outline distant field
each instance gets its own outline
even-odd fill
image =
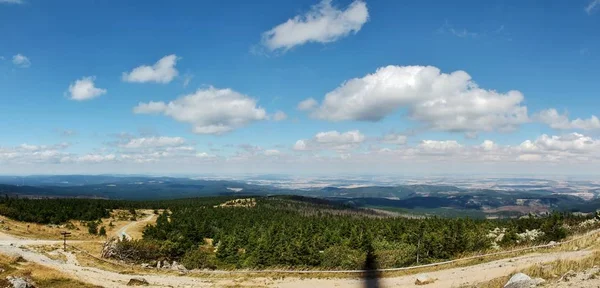
[[[461,209],[447,208],[439,207],[441,208],[420,208],[408,209],[402,208],[381,206],[377,206],[369,205],[368,208],[380,209],[395,212],[401,214],[420,216],[435,216],[451,218],[458,217],[466,217],[478,219],[482,219],[486,218],[486,213],[482,211],[474,210]]]

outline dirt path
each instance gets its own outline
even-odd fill
[[[411,275],[379,279],[376,284],[372,279],[369,283],[359,278],[329,279],[304,279],[293,277],[287,277],[281,280],[274,280],[263,277],[247,277],[242,274],[231,273],[231,278],[223,276],[230,273],[224,272],[218,277],[206,279],[183,276],[152,274],[133,275],[129,274],[122,274],[91,267],[79,266],[71,256],[66,257],[71,260],[66,262],[51,259],[37,252],[24,249],[23,246],[34,244],[52,244],[61,241],[14,239],[0,241],[0,253],[11,255],[20,255],[26,260],[50,267],[66,273],[86,282],[104,287],[127,287],[126,283],[133,277],[143,277],[150,283],[150,287],[217,287],[233,285],[258,287],[287,287],[291,288],[312,287],[414,287],[415,275]],[[463,285],[479,283],[498,277],[504,276],[516,270],[525,268],[534,265],[554,261],[560,259],[577,259],[591,255],[593,251],[569,251],[541,254],[534,254],[508,259],[499,260],[467,267],[449,269],[428,273],[431,276],[438,279],[431,287],[458,287]]]
[[[581,258],[592,255],[592,251],[584,251],[578,251],[560,252],[541,254],[534,254],[513,258],[499,260],[467,267],[455,268],[426,273],[427,275],[438,279],[435,283],[423,286],[415,285],[416,275],[411,275],[379,279],[378,281],[372,280],[366,283],[362,280],[358,279],[287,279],[273,282],[273,287],[299,288],[302,287],[437,287],[458,287],[480,283],[496,278],[508,275],[516,270],[523,269],[531,266],[554,261],[561,259],[565,260],[569,259],[572,260]]]
[[[50,245],[63,242],[55,240],[40,240],[17,237],[0,232],[0,254],[19,255],[28,261],[53,268],[86,282],[104,287],[127,287],[127,283],[131,278],[138,277],[144,278],[150,283],[150,287],[220,287],[225,286],[248,287],[276,287],[289,288],[312,287],[423,287],[415,285],[416,275],[411,275],[383,278],[375,280],[367,280],[356,277],[324,279],[305,277],[287,277],[276,280],[271,278],[226,271],[214,271],[212,276],[208,278],[201,278],[162,274],[121,274],[92,267],[80,266],[75,256],[69,252],[62,252],[68,261],[54,260],[39,252],[27,249],[26,245]],[[448,269],[426,273],[431,277],[439,279],[435,283],[425,286],[436,287],[457,287],[476,284],[507,275],[517,270],[561,259],[566,260],[579,259],[592,255],[593,251],[582,250],[545,253],[538,253],[512,258],[498,260],[466,267]],[[127,230],[137,225],[141,225],[153,219],[154,215],[150,215],[142,220],[132,222],[119,229],[117,233],[129,238]]]
[[[127,235],[127,230],[135,226],[143,224],[152,221],[155,215],[154,214],[150,214],[150,215],[142,220],[129,223],[119,229],[115,234],[118,238],[122,238],[124,237],[130,240],[133,238],[128,234]]]

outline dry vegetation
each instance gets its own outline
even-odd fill
[[[89,234],[88,229],[85,222],[73,220],[66,224],[61,225],[47,224],[48,225],[34,223],[17,221],[4,217],[0,217],[0,231],[11,235],[28,238],[43,239],[58,240],[62,239],[60,232],[67,231],[71,233],[69,239],[74,240],[104,240],[106,237]],[[102,223],[97,226],[99,227],[104,226],[108,235],[116,235],[119,229],[132,222],[132,214],[127,210],[113,210],[109,218],[101,219]],[[131,232],[130,236],[136,239],[141,237],[141,232],[147,223],[140,223],[131,227]],[[137,218],[146,217],[154,211],[145,209],[143,210],[136,210]]]
[[[255,207],[256,205],[256,199],[254,198],[239,198],[241,199],[236,199],[227,201],[219,205],[215,205],[214,207],[216,208],[221,207],[241,207],[248,208]]]
[[[35,287],[62,288],[79,287],[88,288],[97,286],[87,284],[74,279],[65,274],[50,268],[33,263],[26,262],[22,258],[9,256],[0,254],[0,266],[3,270],[0,274],[0,287],[6,287],[10,284],[5,279],[9,276],[14,276],[28,278],[32,280],[37,286]]]
[[[592,256],[577,260],[560,260],[544,264],[545,265],[536,265],[517,271],[515,271],[509,275],[493,279],[487,282],[478,284],[476,287],[485,288],[502,288],[511,276],[519,272],[523,273],[533,278],[542,278],[549,281],[551,287],[553,282],[559,281],[566,275],[574,273],[582,272],[591,268],[600,266],[600,251],[595,251]],[[581,241],[584,242],[593,242],[592,246],[596,244],[600,241],[597,237],[587,237]],[[576,247],[574,243],[571,247]],[[600,276],[594,274],[595,277]]]
[[[63,246],[59,244],[56,244],[52,245],[34,245],[26,246],[26,248],[37,252],[46,256],[51,259],[66,262],[67,260],[66,256],[60,252],[63,248]]]

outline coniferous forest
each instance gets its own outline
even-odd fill
[[[219,197],[156,201],[128,201],[85,199],[45,199],[41,200],[6,198],[0,199],[0,214],[19,220],[43,223],[60,223],[70,220],[82,220],[89,221],[108,216],[110,209],[165,209],[158,217],[155,224],[147,226],[143,232],[143,240],[118,241],[117,248],[128,252],[123,260],[140,263],[160,260],[179,261],[189,269],[230,269],[243,268],[254,269],[277,268],[310,269],[360,269],[368,256],[374,257],[379,268],[400,267],[452,259],[466,254],[489,250],[492,246],[505,247],[560,241],[570,234],[595,227],[578,225],[594,216],[577,216],[570,213],[554,213],[548,216],[493,220],[461,218],[412,218],[398,217],[368,209],[356,209],[324,200],[294,196],[278,196],[274,197],[255,197],[246,202],[232,202],[233,197]],[[499,239],[489,234],[496,228],[505,229],[504,236]],[[522,237],[523,233],[532,230],[540,232],[535,238]]]

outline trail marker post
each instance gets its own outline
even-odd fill
[[[66,251],[66,238],[71,235],[71,232],[62,231],[61,234],[63,237],[63,241],[64,251]]]

